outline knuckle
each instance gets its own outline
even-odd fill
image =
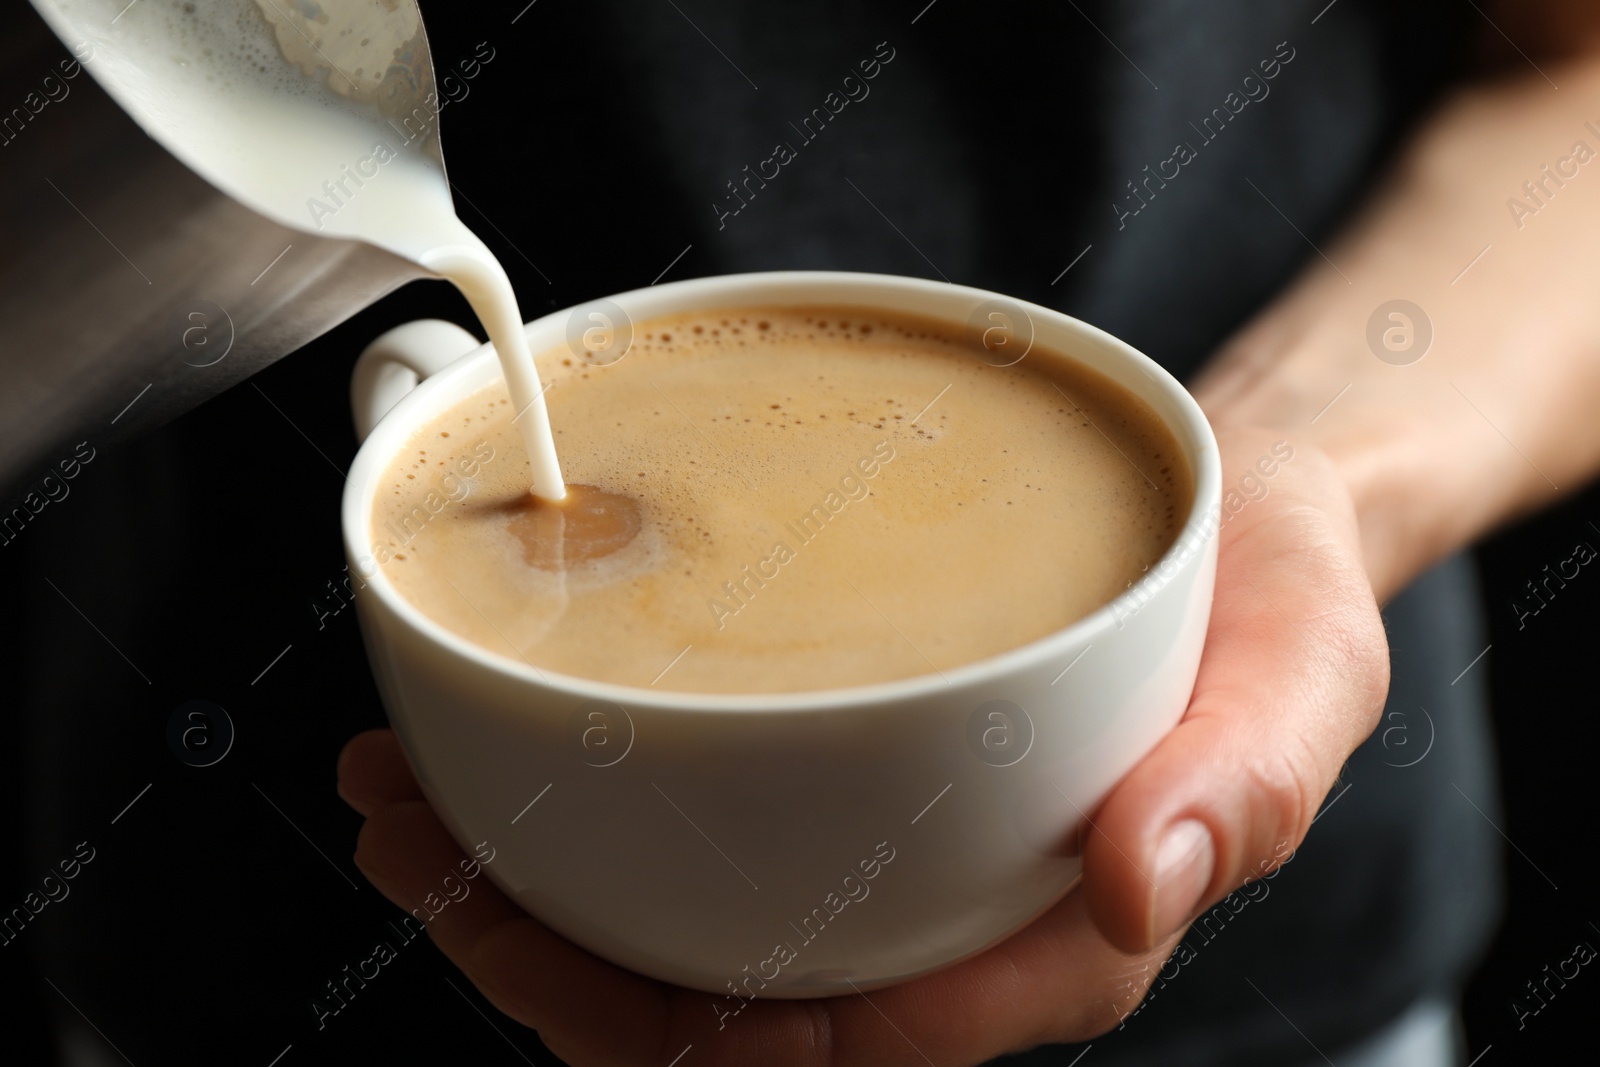
[[[1360,733],[1348,739],[1351,750],[1378,725],[1391,682],[1391,666],[1386,635],[1374,601],[1369,600],[1332,606],[1317,619],[1324,689],[1336,705],[1329,710],[1347,719],[1353,717]]]
[[[1173,943],[1150,953],[1122,958],[1120,966],[1106,969],[1098,981],[1098,988],[1093,995],[1077,998],[1073,1011],[1065,1016],[1049,1020],[1012,1051],[1020,1051],[1040,1045],[1086,1041],[1127,1026],[1152,994],[1152,990],[1176,944],[1176,937]]]
[[[1155,971],[1151,970],[1148,975],[1137,972],[1117,977],[1100,993],[1077,1000],[1070,1010],[1029,1032],[1005,1051],[1010,1054],[1022,1053],[1040,1046],[1076,1043],[1092,1040],[1127,1024],[1129,1017],[1137,1013],[1147,996]]]
[[[1257,831],[1254,839],[1239,843],[1248,854],[1240,857],[1242,863],[1254,862],[1257,852],[1266,854],[1276,842],[1287,838],[1299,843],[1322,796],[1320,764],[1322,759],[1312,742],[1299,733],[1293,733],[1286,744],[1275,745],[1272,751],[1253,761],[1246,768],[1254,809],[1252,822]]]
[[[1300,625],[1315,650],[1314,684],[1335,706],[1328,710],[1347,719],[1353,711],[1364,728],[1359,737],[1350,737],[1350,749],[1377,726],[1390,683],[1390,662],[1386,630],[1361,561],[1331,528],[1326,516],[1319,516],[1315,509],[1295,508],[1285,513],[1285,520],[1300,529],[1299,549],[1304,563],[1300,570],[1307,583],[1302,592],[1309,610]]]

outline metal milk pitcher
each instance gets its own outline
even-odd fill
[[[415,0],[35,0],[0,16],[0,508],[0,520],[80,442],[108,443],[174,418],[306,343],[408,280],[431,276],[423,267],[370,243],[319,233],[312,217],[290,216],[254,195],[271,179],[245,172],[204,124],[227,122],[227,106],[196,92],[197,79],[269,78],[286,93],[317,94],[393,128],[400,151],[420,153],[444,183],[433,69]]]

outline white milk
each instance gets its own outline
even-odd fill
[[[450,280],[465,294],[497,351],[531,465],[531,490],[540,497],[559,501],[565,494],[542,390],[510,281],[494,254],[456,217],[443,167],[433,155],[438,138],[436,105],[406,98],[414,75],[403,62],[421,40],[419,19],[405,4],[392,14],[381,4],[326,1],[333,22],[306,22],[302,12],[315,9],[294,0],[103,0],[35,0],[40,12],[64,40],[93,46],[87,69],[150,134],[209,182],[277,222],[321,235],[365,240],[418,263]],[[379,44],[356,49],[355,41]]]

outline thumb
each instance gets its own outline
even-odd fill
[[[1282,485],[1224,529],[1210,629],[1193,698],[1183,721],[1116,787],[1100,808],[1084,852],[1084,890],[1091,916],[1108,940],[1126,952],[1146,951],[1185,928],[1202,907],[1279,866],[1299,845],[1349,754],[1377,725],[1388,684],[1387,643],[1370,586],[1361,567],[1357,536],[1347,497],[1342,508],[1313,505],[1323,474],[1297,456],[1297,484]]]

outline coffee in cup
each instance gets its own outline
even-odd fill
[[[1132,392],[1087,366],[1037,346],[1013,363],[959,328],[916,316],[843,305],[688,312],[636,323],[627,358],[602,365],[581,347],[556,347],[537,357],[570,495],[557,505],[532,497],[514,408],[502,383],[490,383],[428,421],[389,463],[371,513],[373,556],[400,593],[431,619],[482,648],[550,672],[622,685],[704,693],[789,693],[848,687],[932,674],[988,658],[1053,634],[1115,599],[1167,553],[1190,510],[1194,484],[1182,451],[1162,419]]]

